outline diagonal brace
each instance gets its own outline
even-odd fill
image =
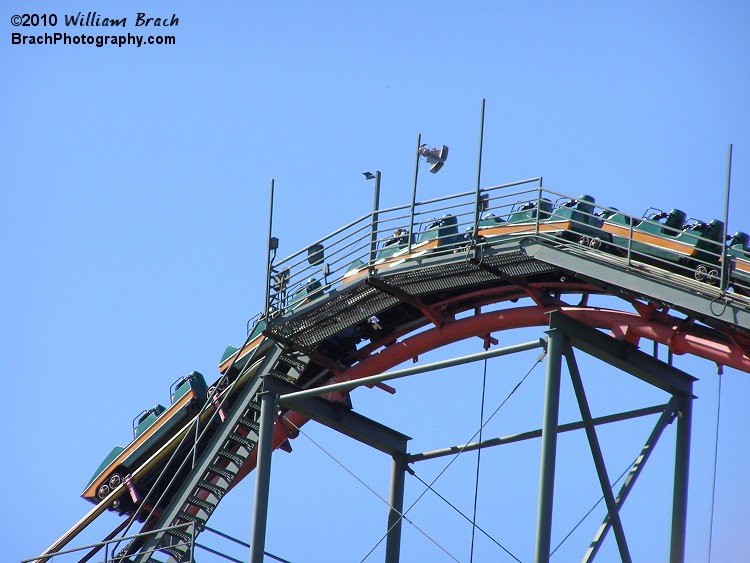
[[[418,296],[412,295],[406,292],[400,288],[387,283],[381,279],[373,277],[369,277],[366,281],[367,284],[383,292],[393,296],[401,301],[410,305],[418,309],[438,328],[451,321],[452,318],[436,308],[425,305]]]
[[[645,466],[663,431],[673,420],[676,415],[676,399],[672,398],[665,406],[662,413],[650,435],[632,466],[616,497],[616,503],[618,511],[624,503]],[[609,514],[607,514],[584,556],[581,563],[589,563],[593,561],[612,525]]]
[[[594,425],[580,374],[571,345],[566,341],[563,353],[565,357],[586,432],[595,466],[614,531],[620,554],[621,561],[628,563],[632,561],[614,497],[603,456]]]
[[[553,301],[551,297],[544,292],[532,287],[528,284],[504,272],[498,268],[482,261],[480,247],[476,247],[474,255],[469,258],[469,262],[477,267],[481,270],[491,273],[504,281],[523,289],[527,294],[535,303],[538,307],[544,307],[550,305]]]

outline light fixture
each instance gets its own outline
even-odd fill
[[[324,246],[320,243],[316,243],[308,247],[308,263],[313,266],[316,266],[322,264],[324,260]]]
[[[429,148],[427,145],[423,144],[419,146],[418,152],[430,165],[430,172],[435,173],[441,169],[447,159],[448,153],[448,147],[445,145],[439,148]]]
[[[380,194],[380,186],[381,172],[378,170],[374,173],[367,171],[362,173],[368,181],[374,179],[374,193],[373,210],[371,216],[371,233],[370,256],[369,265],[371,268],[376,259],[377,251],[377,243],[378,217]]]

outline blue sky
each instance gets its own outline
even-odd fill
[[[743,1],[635,3],[475,2],[464,8],[448,2],[215,3],[166,0],[68,2],[5,0],[0,28],[1,209],[3,315],[0,366],[7,382],[2,477],[7,493],[2,517],[4,559],[18,560],[41,552],[91,507],[77,496],[112,444],[128,442],[132,417],[167,397],[170,382],[196,369],[212,380],[225,345],[243,341],[246,320],[261,309],[269,180],[276,179],[275,230],[285,256],[370,210],[372,193],[360,172],[381,169],[383,206],[409,202],[415,139],[450,146],[450,160],[438,175],[420,174],[419,194],[423,199],[472,189],[475,185],[480,102],[486,98],[483,186],[543,175],[545,187],[575,196],[587,192],[603,204],[640,214],[648,207],[681,208],[704,221],[723,216],[728,144],[734,144],[730,229],[750,230],[744,210],[750,206],[749,5]],[[363,558],[385,532],[386,506],[302,436],[291,454],[275,455],[267,550],[293,561],[351,561]],[[477,429],[482,370],[480,364],[398,382],[396,397],[364,389],[352,394],[356,409],[413,437],[412,452],[465,442]],[[712,561],[750,559],[747,412],[750,375],[727,369],[724,374]],[[478,523],[524,562],[533,558],[539,443],[489,449],[482,458]],[[115,47],[11,45],[11,15],[28,12],[70,14],[81,10],[128,19],[130,33],[137,12],[180,19],[179,27],[152,30],[177,36],[174,46]],[[699,378],[696,395],[687,561],[706,561],[718,387],[716,365],[680,356],[675,365]],[[670,425],[622,515],[632,554],[637,561],[665,561],[668,545],[674,427]],[[553,544],[557,544],[600,496],[583,434],[561,438]],[[652,404],[663,398],[605,366],[581,360],[595,415]],[[428,493],[410,515],[416,524],[461,561],[469,561],[470,526],[440,500]],[[310,424],[303,430],[382,495],[388,496],[389,459]],[[484,435],[503,435],[540,426],[543,366],[538,366]],[[654,422],[650,420],[602,430],[609,475],[618,476],[635,457]],[[249,539],[252,477],[222,502],[210,524],[244,540]],[[467,514],[472,509],[476,456],[461,456],[435,486]],[[489,363],[488,409],[493,410],[534,362],[534,352]],[[414,527],[404,526],[404,561],[450,559]],[[565,543],[553,560],[579,559],[604,514],[601,506]],[[495,544],[478,536],[474,561],[506,561]],[[75,543],[96,542],[117,524],[109,515]],[[415,467],[424,480],[432,480],[445,465],[438,460]],[[478,340],[433,355],[441,358],[478,351]],[[567,384],[561,422],[578,417]],[[542,331],[503,334],[503,343],[526,342]],[[420,483],[407,480],[407,506],[423,492]],[[616,558],[612,537],[600,559]]]

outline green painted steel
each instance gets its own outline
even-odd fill
[[[107,456],[106,456],[83,489],[87,489],[101,474],[113,461],[119,457],[121,453],[126,449],[122,446],[115,446]]]
[[[206,436],[207,443],[202,446],[202,451],[193,462],[188,474],[184,477],[169,503],[159,515],[154,527],[163,528],[186,522],[194,522],[196,526],[195,533],[187,538],[192,542],[230,487],[235,477],[257,442],[257,427],[250,412],[255,412],[253,405],[262,385],[263,377],[274,371],[279,361],[281,351],[278,346],[258,346],[247,362],[263,361],[252,378],[239,390],[218,429]],[[154,535],[142,546],[134,559],[135,563],[148,563],[148,551],[156,547],[178,559],[185,555],[185,551],[174,545],[183,543],[186,539],[173,533]],[[228,450],[226,446],[236,436],[239,441],[233,450]],[[240,425],[253,432],[245,436],[237,433]]]
[[[343,227],[270,268],[278,243],[269,230],[269,269],[267,273],[266,320],[258,321],[249,332],[249,340],[266,331],[280,342],[299,344],[301,350],[312,350],[321,343],[345,334],[347,338],[372,316],[405,304],[364,283],[358,275],[349,286],[344,274],[363,270],[416,297],[489,289],[516,282],[525,289],[530,279],[573,274],[599,290],[632,299],[652,299],[709,324],[750,330],[750,302],[723,287],[712,287],[710,278],[694,280],[690,269],[698,263],[717,264],[724,253],[735,263],[750,260],[747,235],[738,234],[727,250],[723,244],[724,223],[716,220],[684,229],[685,214],[676,210],[658,219],[642,220],[596,204],[592,196],[574,198],[542,189],[540,178],[417,202],[413,191],[413,204],[381,210],[376,197],[373,212]],[[559,366],[548,367],[548,402],[545,413],[544,452],[540,480],[540,507],[537,557],[549,551],[548,522],[552,504],[542,504],[542,497],[552,493],[555,448],[553,435],[556,431],[555,379],[559,380]],[[259,389],[258,377],[272,373],[281,353],[274,347],[265,359],[262,370],[242,393],[240,402],[221,414],[231,422],[240,420]],[[180,507],[188,503],[202,507],[191,495],[202,477],[193,471],[164,512],[167,524],[179,518]],[[234,436],[232,429],[220,428],[195,465],[205,468],[221,453],[232,463],[239,464],[219,441]],[[653,234],[664,242],[683,242],[692,252],[690,263],[678,252],[633,240],[633,232]],[[139,456],[164,442],[174,432],[180,416],[173,416],[136,451]],[[199,374],[178,383],[171,395],[173,405],[193,387],[205,402],[205,380]],[[158,405],[139,419],[134,432],[138,438],[164,416],[165,407]],[[674,393],[685,393],[689,383],[677,377],[654,383]],[[481,230],[512,224],[524,227],[515,233],[484,238]],[[730,287],[750,289],[750,276],[735,269],[731,270]],[[125,451],[118,445],[101,464],[90,484]],[[652,272],[633,259],[645,255],[661,265]],[[607,223],[628,229],[629,236],[604,232]],[[538,227],[551,222],[571,224],[570,229],[545,229]],[[687,473],[676,476],[676,498],[687,481]],[[633,359],[629,354],[610,358],[614,365],[626,364]],[[635,366],[643,380],[651,382],[646,364]],[[229,484],[207,508],[203,508],[206,520]],[[235,363],[236,370],[245,369],[254,353]],[[222,363],[237,353],[238,348],[229,346],[222,357]],[[689,453],[682,444],[677,454],[680,467]],[[216,475],[224,474],[230,482],[236,473],[220,466]],[[285,281],[274,285],[273,274],[283,272]],[[559,364],[559,345],[555,345],[553,363]],[[676,519],[680,519],[683,508],[675,501]],[[439,240],[438,249],[429,248],[427,242]],[[680,543],[679,529],[672,540]],[[480,256],[475,264],[466,258]],[[247,440],[248,454],[254,440]],[[280,331],[291,326],[289,335]]]
[[[166,412],[170,418],[162,424],[157,431],[147,438],[123,458],[123,454],[129,446],[115,446],[98,467],[93,476],[84,489],[85,492],[105,471],[119,472],[121,477],[135,469],[193,415],[206,400],[207,386],[204,377],[198,372],[194,372],[176,382],[176,388],[172,394],[171,401],[173,405],[192,389],[196,394],[196,400],[194,404],[189,403],[171,413],[162,405],[156,405],[140,414],[136,419],[137,422],[134,429],[134,443]],[[117,461],[117,466],[111,465]]]
[[[158,404],[139,415],[137,424],[134,429],[134,438],[138,437],[142,434],[156,422],[157,418],[163,414],[166,409],[163,405]]]
[[[221,358],[219,363],[222,364],[228,359],[234,355],[234,354],[240,349],[232,345],[228,345],[223,354]]]
[[[177,402],[186,394],[192,390],[200,397],[205,397],[208,389],[204,376],[200,373],[195,371],[187,376],[177,381],[173,386],[175,389],[171,394],[171,403],[173,404]]]

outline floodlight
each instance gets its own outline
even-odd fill
[[[441,169],[447,159],[448,153],[448,147],[445,145],[439,148],[430,148],[424,144],[419,146],[418,152],[430,165],[430,172],[435,173]]]

